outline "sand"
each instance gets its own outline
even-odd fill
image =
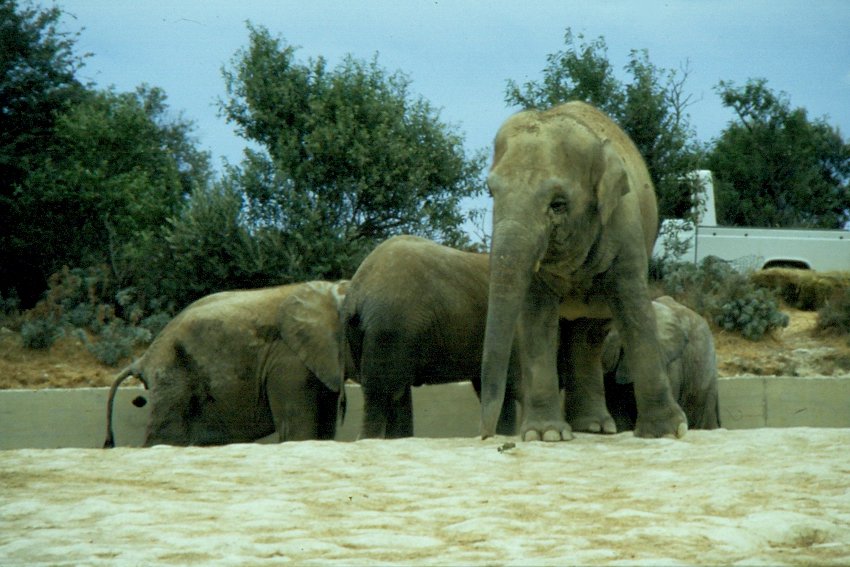
[[[4,565],[275,565],[283,563],[337,565],[791,564],[850,564],[850,429],[777,429],[692,431],[682,440],[643,440],[626,433],[610,436],[581,435],[566,444],[523,443],[514,438],[476,439],[410,439],[390,441],[306,442],[277,445],[243,444],[212,448],[0,450],[0,562]]]

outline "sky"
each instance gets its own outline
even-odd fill
[[[247,20],[298,47],[297,58],[301,61],[321,56],[335,67],[347,53],[366,61],[377,55],[379,64],[389,72],[402,71],[412,80],[411,93],[422,96],[440,111],[440,118],[463,134],[468,151],[488,150],[499,124],[518,109],[505,106],[506,81],[540,81],[547,55],[563,49],[566,28],[591,40],[603,35],[608,47],[608,58],[626,81],[625,65],[632,49],[648,49],[650,61],[659,68],[689,69],[685,90],[695,98],[688,114],[700,141],[715,139],[734,116],[722,105],[714,88],[721,79],[743,85],[749,78],[766,78],[770,89],[786,92],[793,106],[807,108],[810,118],[824,117],[848,139],[850,128],[850,3],[845,0],[619,0],[603,1],[547,0],[348,0],[259,0],[239,2],[231,0],[58,0],[66,30],[82,30],[76,44],[78,51],[93,53],[78,76],[100,87],[128,91],[143,83],[163,88],[172,111],[195,123],[199,147],[209,151],[217,169],[226,161],[238,163],[247,144],[219,114],[217,102],[226,96],[221,71],[248,42]]]

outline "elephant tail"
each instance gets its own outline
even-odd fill
[[[149,384],[142,374],[136,368],[136,364],[132,363],[126,367],[116,376],[108,394],[107,407],[107,430],[106,437],[103,448],[114,448],[114,434],[112,424],[114,401],[115,396],[120,385],[127,377],[136,376],[142,382],[146,389],[150,389]]]

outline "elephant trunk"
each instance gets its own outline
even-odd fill
[[[535,266],[542,254],[538,239],[533,237],[533,232],[524,224],[517,221],[508,220],[494,224],[490,260],[490,275],[488,309],[481,368],[481,434],[483,439],[494,435],[505,395],[508,367],[518,319],[531,282]]]

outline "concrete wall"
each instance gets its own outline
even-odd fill
[[[850,378],[742,377],[719,380],[721,421],[727,429],[804,426],[817,427],[850,427]],[[0,449],[77,447],[84,448],[100,448],[105,437],[105,411],[108,388],[85,388],[87,389],[15,390],[0,391]],[[472,437],[478,434],[479,407],[474,392],[468,383],[414,388],[415,435],[423,437]],[[131,401],[146,392],[139,388],[121,388],[116,399],[114,429],[118,446],[139,446],[142,441],[149,408],[136,408]],[[347,387],[348,409],[346,419],[337,436],[338,440],[351,441],[356,439],[362,415],[363,400],[358,386],[351,385]]]

